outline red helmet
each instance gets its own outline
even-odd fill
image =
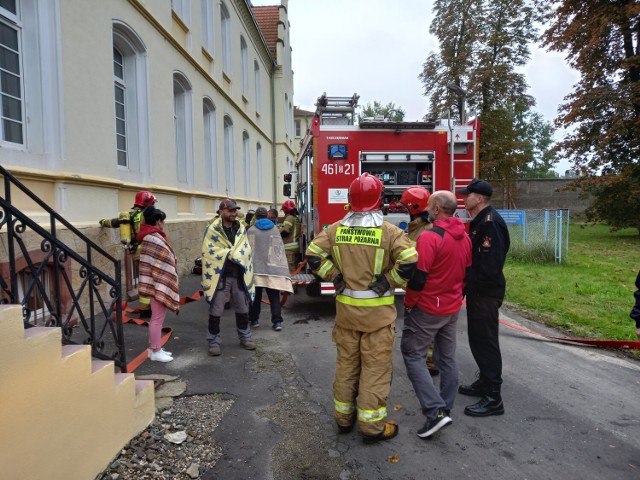
[[[349,188],[349,202],[352,210],[356,212],[362,212],[380,210],[382,203],[382,199],[384,187],[380,179],[367,173],[364,173],[353,181]]]
[[[148,191],[139,191],[135,197],[133,208],[138,207],[143,208],[153,204],[157,201],[155,196]]]
[[[286,214],[287,214],[292,210],[296,208],[296,206],[293,200],[288,200],[284,201],[281,207],[281,210]]]
[[[407,188],[403,193],[400,202],[406,206],[411,215],[416,215],[425,211],[426,211],[428,202],[430,195],[429,191],[421,187],[416,186]]]

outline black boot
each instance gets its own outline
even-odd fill
[[[491,385],[489,388],[487,393],[475,404],[465,407],[464,412],[467,416],[483,417],[497,415],[501,415],[505,412],[501,395],[501,385]]]
[[[489,389],[489,385],[483,381],[484,380],[480,377],[471,384],[467,385],[460,385],[457,392],[463,395],[472,396],[483,397],[487,394]]]

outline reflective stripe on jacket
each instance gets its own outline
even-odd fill
[[[344,291],[336,297],[336,324],[343,328],[369,332],[377,330],[394,322],[397,314],[392,291],[393,287],[405,287],[407,279],[406,275],[417,262],[417,254],[414,245],[399,228],[385,221],[380,227],[346,227],[337,222],[320,232],[309,245],[306,254],[320,259],[317,268],[313,271],[320,277],[328,281],[333,281],[337,275],[342,274],[346,287]],[[375,280],[377,273],[385,276],[392,288],[380,297],[368,286]],[[370,309],[375,308],[375,313]]]

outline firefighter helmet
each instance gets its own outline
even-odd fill
[[[286,214],[287,214],[292,210],[296,208],[296,206],[293,200],[288,200],[284,201],[281,207],[281,210]]]
[[[157,200],[155,196],[148,191],[139,191],[135,197],[134,204],[132,208],[138,207],[143,208],[155,204]]]
[[[383,198],[383,185],[379,178],[368,173],[364,173],[353,181],[350,186],[348,192],[351,209],[356,212],[362,212],[380,210]]]
[[[429,191],[422,187],[415,186],[408,188],[404,191],[400,201],[408,210],[411,215],[416,215],[425,211],[426,211],[428,202],[430,195]]]

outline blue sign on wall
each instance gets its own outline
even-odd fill
[[[497,210],[499,214],[503,217],[504,220],[507,225],[523,225],[525,222],[525,214],[524,210]]]

